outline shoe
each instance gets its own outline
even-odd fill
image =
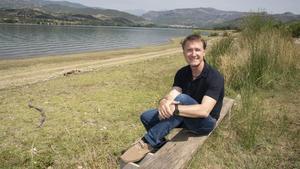
[[[153,149],[150,144],[145,143],[141,138],[139,141],[138,141],[131,147],[120,157],[123,162],[127,163],[131,162],[135,162],[139,161],[144,158],[147,154],[148,153],[152,151]]]

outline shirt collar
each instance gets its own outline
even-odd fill
[[[197,77],[195,80],[200,78],[205,77],[203,78],[207,77],[209,70],[210,67],[209,66],[204,59],[204,66],[202,71],[200,75],[198,76]],[[191,72],[191,67],[190,70]]]

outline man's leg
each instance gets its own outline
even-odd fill
[[[141,119],[142,123],[143,123],[147,131],[147,132],[144,137],[145,139],[152,147],[157,148],[161,147],[165,142],[165,136],[174,128],[181,126],[182,123],[184,118],[179,116],[173,116],[167,119],[161,120],[160,121],[158,117],[158,113],[157,109],[153,109],[142,114]],[[180,102],[180,103],[185,105],[198,104],[193,98],[188,95],[184,94],[179,94],[175,99],[175,100]]]
[[[160,122],[158,111],[157,109],[151,109],[141,114],[140,119],[146,130],[147,131],[158,123]]]
[[[120,157],[122,161],[126,163],[131,162],[135,162],[141,160],[147,153],[152,151],[154,147],[155,148],[158,148],[163,145],[166,141],[165,141],[164,137],[169,130],[174,127],[169,127],[171,126],[176,125],[182,122],[182,118],[180,122],[177,122],[175,116],[165,120],[160,120],[158,117],[158,113],[157,109],[153,109],[143,113],[141,116],[141,120],[143,124],[147,131],[147,133],[142,139],[137,142],[130,148]],[[170,128],[170,129],[166,129],[166,128]],[[162,129],[164,130],[159,130]]]
[[[217,120],[210,116],[206,117],[208,118],[189,118],[185,117],[184,116],[182,125],[179,127],[182,127],[192,131],[197,134],[202,135],[206,135],[210,133],[214,128]],[[180,102],[181,104],[185,105],[189,105],[198,104],[198,102],[188,95],[184,94],[182,94],[178,96],[175,100]]]
[[[181,94],[179,95],[174,99],[179,102],[181,103],[179,104],[185,105],[189,105],[198,104],[198,102],[190,96],[186,94]]]
[[[184,118],[183,121],[184,121],[182,127],[183,125],[183,128],[190,130],[192,133],[200,135],[208,135],[214,128],[217,120],[210,116],[206,117],[208,118]]]
[[[183,118],[178,116],[172,116],[172,117],[162,120],[154,126],[150,128],[144,136],[144,137],[149,144],[153,147],[156,148],[160,148],[165,142],[165,137],[172,129],[177,127],[183,122]]]

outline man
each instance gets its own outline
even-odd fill
[[[178,70],[175,76],[172,90],[161,100],[157,109],[153,109],[145,112],[141,115],[141,120],[147,132],[142,139],[137,142],[122,155],[121,158],[125,163],[139,161],[149,152],[162,146],[166,142],[165,137],[173,128],[181,127],[199,135],[205,135],[210,133],[214,128],[221,109],[224,95],[224,79],[220,73],[209,65],[204,59],[206,46],[206,42],[198,35],[188,35],[182,42],[183,54],[188,65]]]

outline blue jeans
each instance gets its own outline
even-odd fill
[[[206,135],[210,133],[214,128],[216,123],[216,119],[215,119],[209,115],[207,118],[190,118],[179,116],[173,116],[167,119],[160,120],[159,118],[159,114],[157,109],[152,109],[142,113],[142,114],[140,118],[147,132],[144,136],[144,137],[152,147],[157,148],[161,147],[165,142],[165,136],[169,134],[170,131],[174,128],[181,127],[192,131],[200,135]],[[175,99],[175,100],[180,102],[180,104],[185,105],[189,105],[198,104],[198,102],[188,95],[184,94],[179,94]]]

